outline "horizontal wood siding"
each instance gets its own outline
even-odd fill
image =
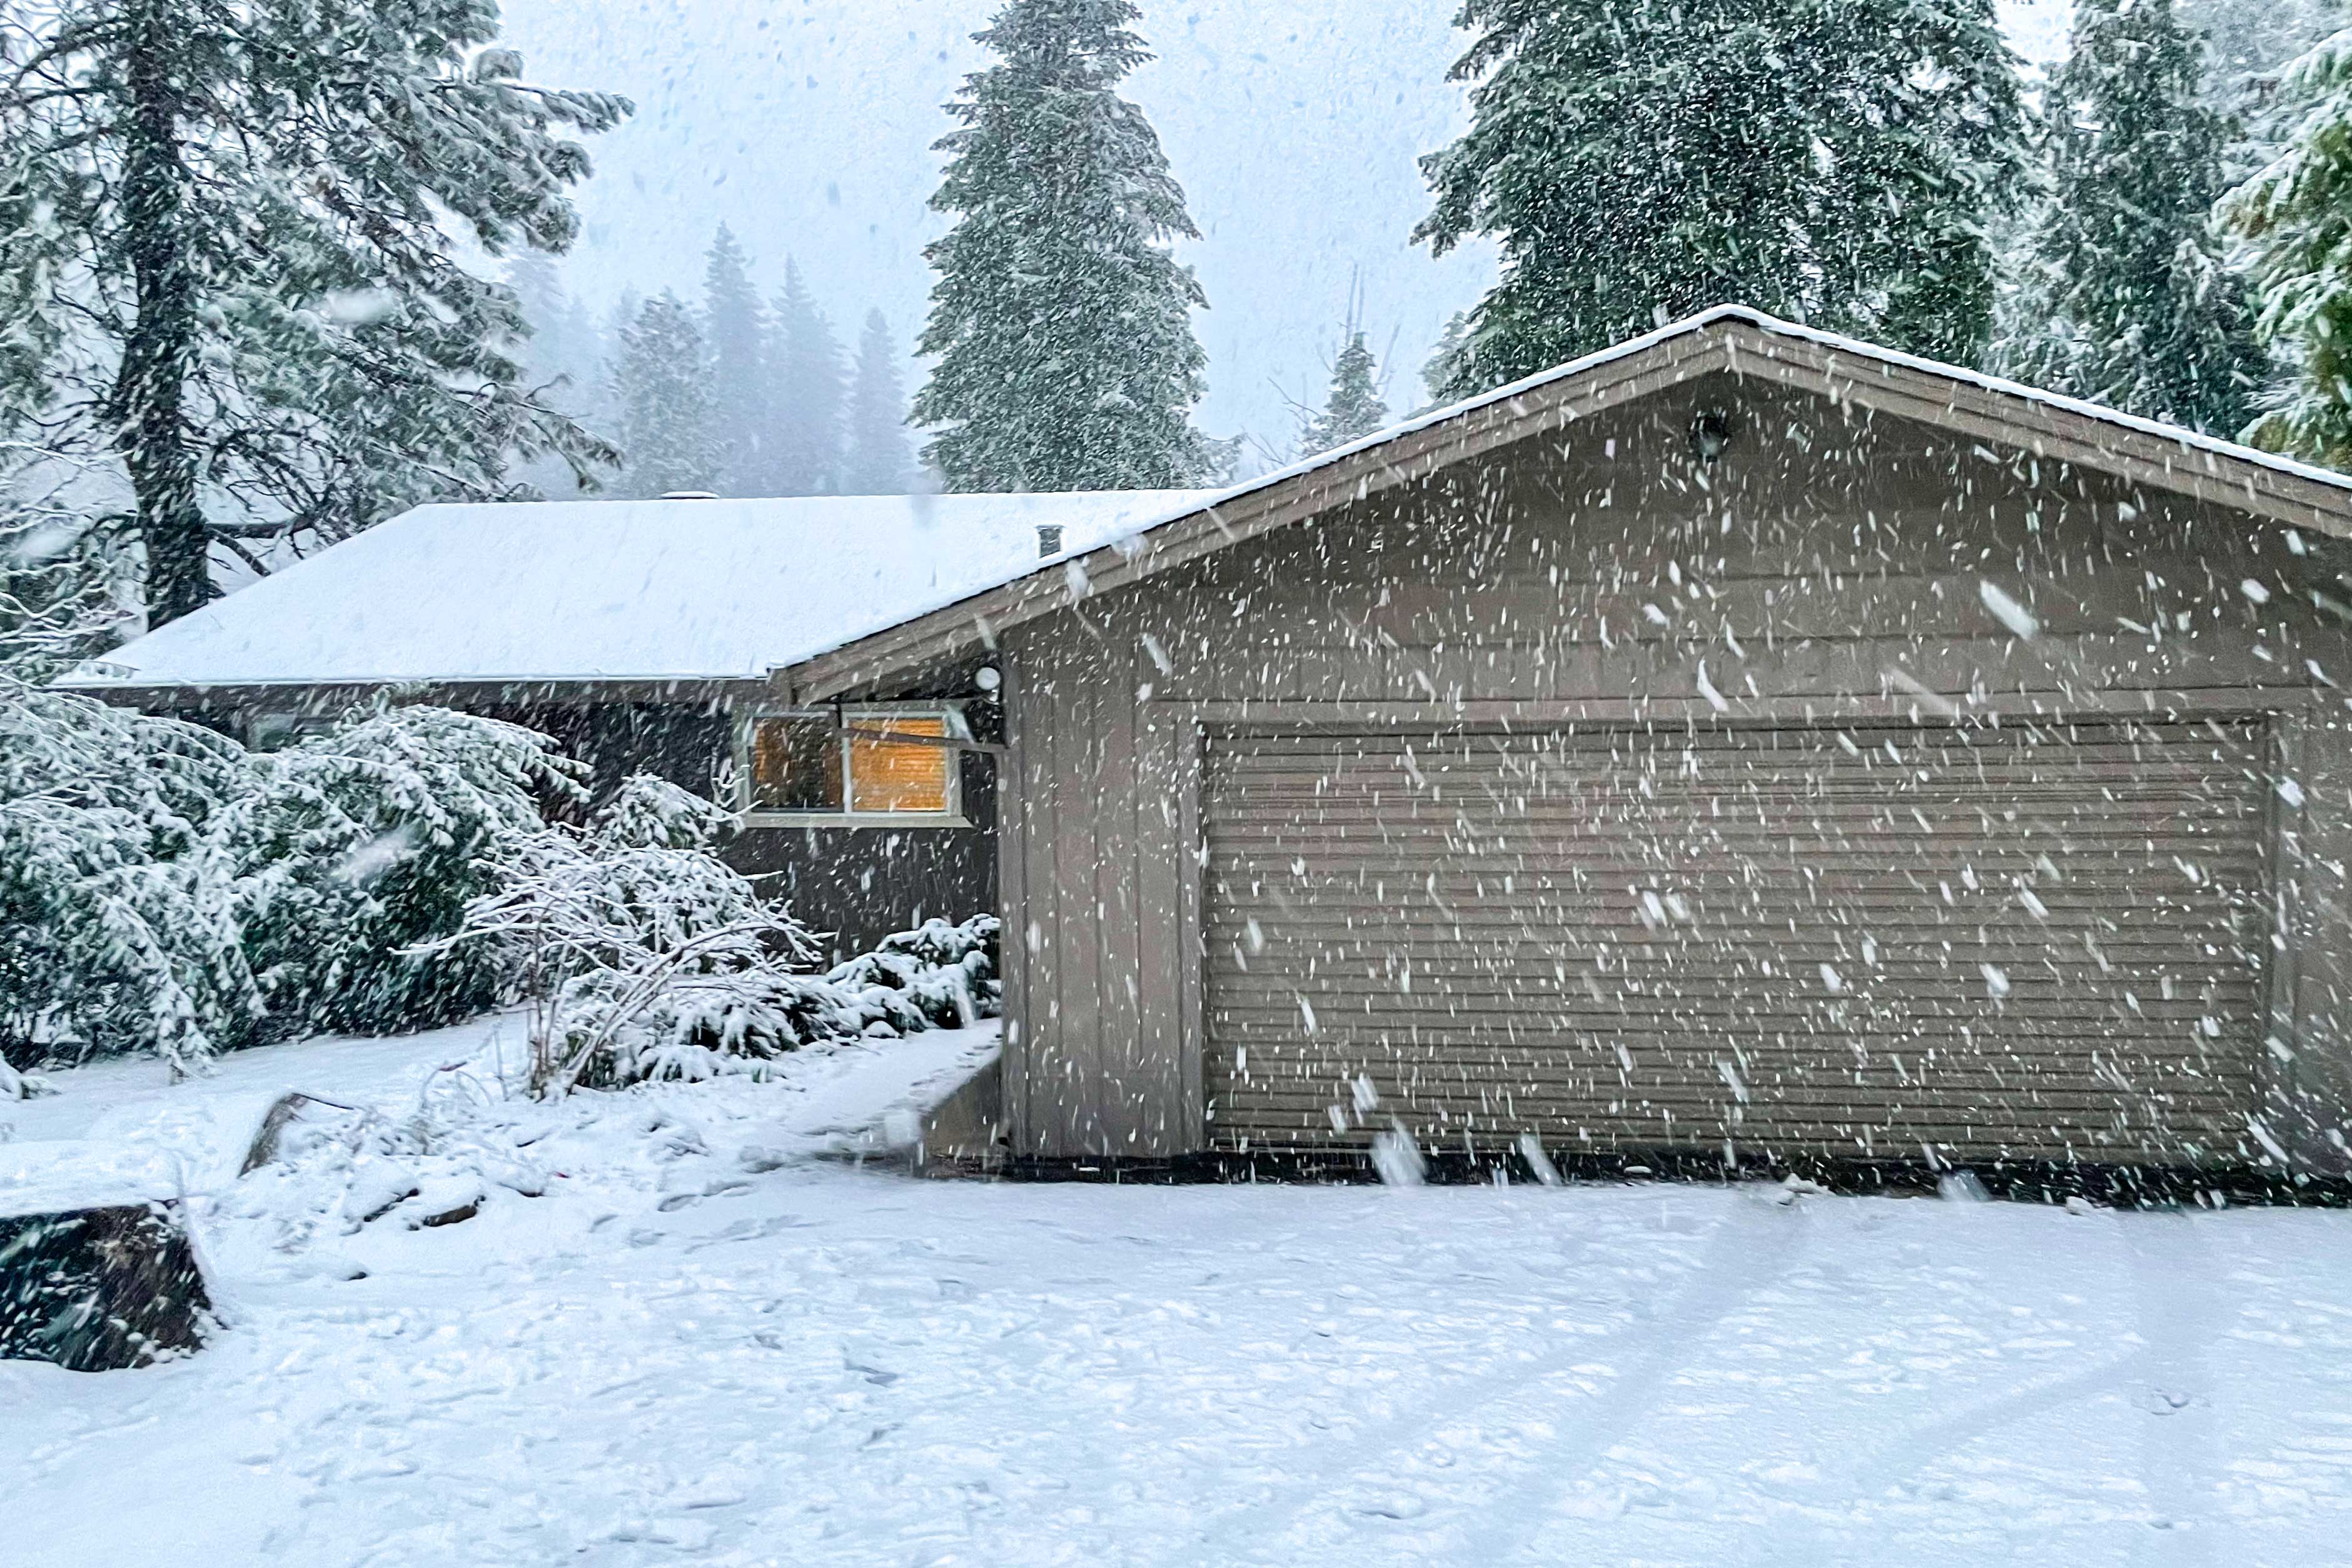
[[[1209,759],[1208,1083],[1214,1141],[1236,1148],[1361,1143],[1393,1124],[1432,1145],[1503,1148],[1525,1133],[1580,1152],[1738,1146],[1780,1154],[2188,1162],[2250,1159],[2271,955],[2264,734],[2258,726],[2102,724],[1990,727],[1610,728],[1522,733],[1235,735],[1213,738]]]

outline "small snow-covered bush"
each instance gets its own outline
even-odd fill
[[[1002,987],[998,977],[1001,921],[984,914],[958,925],[935,918],[916,930],[887,936],[874,950],[838,966],[826,976],[829,981],[870,1000],[877,990],[905,998],[933,1027],[956,1028],[1001,1013]]]
[[[543,1096],[656,1079],[699,1079],[756,1064],[815,1041],[893,1037],[968,1021],[994,998],[995,921],[990,916],[958,928],[940,921],[822,977],[806,972],[819,949],[809,931],[704,847],[732,823],[724,813],[673,786],[635,778],[583,830],[553,825],[519,844],[493,868],[500,889],[476,900],[462,931],[428,947],[429,952],[482,946],[502,953],[531,1006],[532,1089]]]
[[[656,847],[681,850],[711,850],[733,834],[739,823],[734,814],[714,802],[650,774],[631,775],[590,820],[588,838],[593,844],[610,847]]]
[[[517,726],[428,706],[360,709],[332,731],[257,759],[257,786],[221,810],[211,838],[236,876],[237,911],[245,948],[269,1012],[310,1031],[388,1032],[438,1026],[476,1015],[500,1000],[506,977],[494,955],[465,948],[423,957],[408,949],[459,928],[472,902],[494,888],[490,864],[543,829],[540,797],[577,795],[576,766],[556,755],[549,738]]]
[[[0,676],[0,1057],[26,1066],[60,1047],[100,1051],[151,1049],[180,1070],[246,1035],[262,1012],[259,994],[239,944],[232,892],[209,835],[223,809],[256,784],[249,758],[234,744],[195,726],[142,716]]]
[[[638,831],[667,838],[672,820],[665,813],[633,814],[653,793],[635,781],[624,793],[625,819],[604,812],[584,831],[552,825],[513,847],[491,866],[499,889],[477,899],[461,931],[425,949],[429,955],[475,948],[508,965],[531,1005],[532,1089],[544,1095],[655,1077],[706,1077],[719,1058],[767,1058],[840,1029],[800,970],[816,953],[813,939],[783,910],[762,900],[746,879],[705,850],[629,841]]]

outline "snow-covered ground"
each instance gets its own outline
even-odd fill
[[[916,1182],[893,1164],[812,1159],[930,1095],[987,1053],[987,1038],[945,1034],[795,1061],[783,1077],[584,1098],[557,1113],[491,1101],[474,1121],[443,1100],[436,1125],[477,1129],[422,1164],[536,1170],[537,1198],[493,1180],[476,1218],[413,1230],[395,1210],[347,1234],[346,1201],[382,1174],[330,1157],[229,1180],[258,1109],[289,1085],[407,1112],[430,1068],[482,1053],[481,1029],[413,1040],[309,1046],[234,1059],[215,1081],[167,1090],[145,1063],[64,1074],[57,1096],[1,1110],[0,1197],[29,1171],[151,1186],[162,1170],[194,1195],[231,1329],[200,1356],[152,1370],[89,1375],[0,1362],[0,1560],[11,1564],[1261,1563],[2323,1563],[2352,1561],[2352,1215],[2281,1210],[2137,1214],[1654,1186],[1511,1189],[1055,1186]]]

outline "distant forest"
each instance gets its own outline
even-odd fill
[[[649,298],[626,294],[602,319],[564,287],[555,260],[539,252],[524,252],[509,272],[530,329],[525,369],[548,402],[617,449],[621,462],[604,476],[602,494],[639,499],[684,491],[777,497],[903,493],[916,482],[898,342],[878,310],[866,314],[853,356],[789,257],[774,293],[763,296],[752,259],[723,225],[709,248],[702,285],[686,298],[671,288]],[[517,476],[552,497],[573,492],[574,477],[562,460],[547,456],[526,466]]]

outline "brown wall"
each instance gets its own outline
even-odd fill
[[[871,949],[880,938],[935,917],[959,922],[998,906],[997,770],[986,755],[966,753],[963,761],[962,800],[969,829],[754,829],[740,835],[728,857],[743,873],[760,878],[762,890],[787,902],[798,917],[814,929],[832,934],[826,948],[836,961]]]
[[[2301,785],[2300,806],[2280,800],[2274,884],[2281,928],[2265,1120],[2304,1165],[2341,1169],[2352,1061],[2346,1045],[2352,938],[2343,868],[2352,854],[2352,779],[2338,680],[2352,685],[2352,549],[2268,523],[1798,395],[1717,376],[1259,540],[1020,628],[1006,644],[1013,800],[1003,827],[1009,1033],[1006,1094],[1021,1147],[1042,1155],[1181,1153],[1202,1146],[1198,804],[1203,729],[1307,723],[1709,722],[1700,668],[1739,722],[1971,715],[2268,714],[2280,776]],[[1699,407],[1730,409],[1738,434],[1719,463],[1700,464],[1687,434]],[[2040,634],[2021,641],[1983,603],[1988,580],[2032,606]]]

